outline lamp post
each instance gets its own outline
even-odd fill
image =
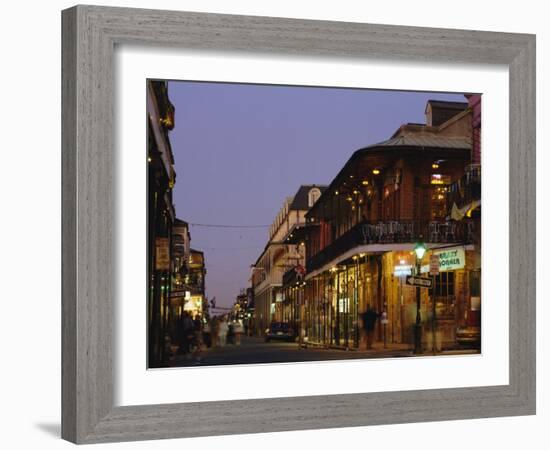
[[[417,308],[416,315],[416,320],[414,338],[415,339],[414,346],[414,354],[422,354],[422,336],[421,313],[421,295],[420,286],[416,286],[416,304]],[[421,261],[426,251],[426,247],[421,238],[415,245],[414,250],[416,257],[416,275],[420,277],[421,267]]]

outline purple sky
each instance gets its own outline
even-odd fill
[[[242,225],[270,225],[287,197],[294,195],[301,184],[328,184],[355,150],[389,138],[399,125],[408,122],[425,123],[424,111],[427,99],[466,101],[462,95],[352,89],[298,87],[173,81],[169,83],[169,96],[175,107],[175,128],[170,134],[177,175],[174,196],[177,217],[192,223]],[[218,306],[230,306],[241,288],[247,287],[251,264],[256,261],[268,240],[268,228],[210,228],[190,226],[192,248],[204,250],[207,270],[206,289],[208,298],[216,297]]]

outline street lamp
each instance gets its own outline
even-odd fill
[[[417,309],[416,316],[415,333],[414,354],[422,354],[422,336],[421,313],[421,295],[420,286],[416,286],[416,303]],[[420,276],[421,268],[421,262],[424,255],[426,251],[426,247],[421,238],[416,244],[415,242],[414,250],[416,257],[416,276]]]
[[[422,240],[421,240],[415,244],[414,251],[417,257],[417,264],[419,264],[425,253],[427,248]]]

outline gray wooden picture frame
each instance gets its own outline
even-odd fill
[[[62,12],[62,388],[62,437],[76,443],[88,443],[325,428],[535,414],[535,35],[319,21],[88,6],[76,6]],[[509,384],[497,386],[226,401],[114,407],[113,399],[113,329],[115,266],[113,259],[114,229],[114,162],[116,149],[113,143],[113,54],[117,43],[215,50],[343,57],[507,65],[509,69],[510,103],[510,150],[509,233],[510,237],[509,318],[509,354]],[[237,407],[239,415],[228,413]]]

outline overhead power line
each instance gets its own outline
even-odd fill
[[[261,247],[259,244],[258,246],[248,247],[202,247],[201,245],[201,250],[205,250],[220,251],[225,250],[229,251],[244,250],[257,250]]]
[[[247,228],[264,228],[272,226],[270,225],[246,225],[224,224],[210,224],[194,223],[190,223],[191,226],[203,227],[216,228],[236,228],[240,229]]]

